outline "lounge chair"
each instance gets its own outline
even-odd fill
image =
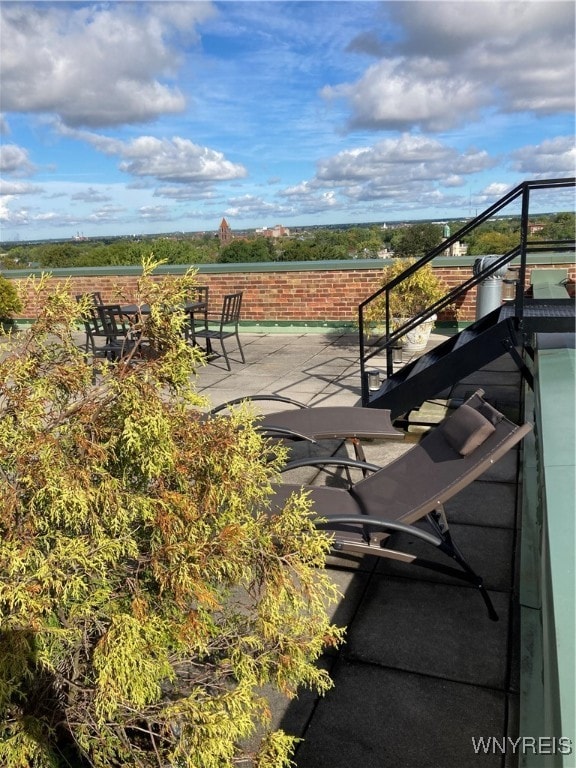
[[[322,440],[339,439],[346,439],[352,442],[357,460],[366,461],[361,441],[369,439],[403,439],[404,433],[395,429],[391,423],[389,410],[370,409],[353,406],[308,406],[298,401],[279,395],[256,395],[248,397],[240,397],[217,406],[209,412],[212,416],[244,401],[254,402],[271,401],[295,407],[258,416],[257,427],[267,437],[309,442],[315,444]]]
[[[333,457],[296,460],[287,464],[284,471],[307,466],[356,468],[373,472],[347,488],[323,486],[304,486],[287,483],[275,485],[270,510],[271,515],[282,508],[291,494],[304,488],[309,492],[315,514],[319,518],[318,527],[333,532],[333,552],[338,553],[367,554],[390,558],[425,567],[463,579],[479,589],[492,620],[499,620],[481,577],[474,572],[452,540],[443,508],[445,502],[477,478],[522,439],[532,428],[531,424],[516,425],[483,399],[483,391],[479,390],[412,448],[383,468],[357,460]],[[389,539],[392,533],[405,533],[437,548],[458,566],[423,559],[412,554],[395,550]],[[414,524],[424,519],[428,522],[431,533]]]

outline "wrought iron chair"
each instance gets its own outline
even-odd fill
[[[92,354],[93,360],[104,359],[111,361],[118,360],[131,352],[136,343],[128,317],[122,313],[120,306],[112,304],[108,305],[99,304],[89,307],[84,315],[83,320],[86,333],[86,352]]]
[[[196,331],[197,325],[203,329],[206,328],[209,306],[209,286],[196,286],[187,303],[197,305],[187,310],[187,320],[184,329],[185,338],[193,344],[196,344]]]
[[[90,292],[83,294],[77,294],[75,298],[79,302],[83,300],[84,298],[88,297],[94,305],[101,305],[104,303],[100,292]]]
[[[224,295],[221,313],[217,315],[212,315],[207,311],[203,327],[194,329],[195,340],[202,338],[206,340],[206,351],[208,356],[221,356],[213,351],[212,341],[216,340],[220,342],[227,369],[231,370],[230,362],[224,342],[228,338],[235,337],[240,354],[242,363],[246,363],[239,336],[238,329],[242,304],[243,292]]]
[[[87,300],[92,308],[103,304],[103,300],[100,292],[90,292],[83,294],[76,294],[75,298],[78,303],[81,303]],[[91,317],[87,317],[83,318],[86,335],[84,349],[85,353],[88,354],[91,348],[93,349],[92,337],[97,330],[91,321]],[[90,332],[88,326],[92,327]]]

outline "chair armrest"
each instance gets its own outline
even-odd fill
[[[349,468],[355,468],[371,472],[375,472],[381,469],[380,466],[366,462],[349,458],[329,457],[320,457],[297,459],[289,462],[279,471],[283,472],[303,467],[324,466],[341,466]]]
[[[290,398],[278,395],[253,395],[235,398],[215,407],[208,412],[211,414],[215,414],[231,406],[239,404],[246,401],[270,401],[290,404],[303,409],[310,407]]]
[[[264,437],[271,438],[280,438],[284,437],[295,440],[299,440],[317,445],[319,442],[312,437],[301,433],[295,430],[287,428],[279,427],[273,425],[261,426],[256,423],[255,427]]]
[[[330,516],[330,518],[319,519],[314,523],[317,528],[333,528],[337,525],[358,525],[362,527],[367,527],[374,528],[388,532],[393,532],[406,533],[413,537],[418,538],[436,547],[442,547],[443,543],[440,538],[428,532],[414,526],[400,523],[395,521],[390,521],[362,515],[355,516]]]

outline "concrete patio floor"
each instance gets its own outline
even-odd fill
[[[512,753],[475,751],[479,738],[515,736],[519,698],[518,651],[517,548],[520,523],[518,506],[519,454],[515,449],[445,506],[454,537],[476,570],[483,576],[501,620],[490,622],[478,591],[450,577],[372,557],[353,559],[331,557],[327,568],[343,594],[333,613],[334,622],[347,628],[346,643],[336,652],[327,653],[322,660],[334,678],[334,688],[322,699],[306,691],[290,703],[278,696],[274,700],[274,725],[303,738],[294,757],[298,768],[509,768],[515,765]],[[281,394],[312,405],[359,405],[360,397],[357,337],[351,333],[241,334],[247,364],[234,361],[229,373],[220,357],[199,371],[197,386],[216,405],[232,398],[254,394]],[[461,381],[411,417],[434,424],[444,416],[448,405],[457,404],[480,387],[489,401],[516,421],[521,417],[522,380],[511,358],[505,356]],[[410,427],[404,441],[375,441],[364,445],[368,461],[383,465],[410,447],[425,427]],[[429,345],[434,346],[446,337],[435,333]],[[232,358],[239,359],[231,343]]]

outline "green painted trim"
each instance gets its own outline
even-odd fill
[[[199,274],[271,273],[321,271],[361,271],[382,269],[393,261],[393,259],[347,259],[341,260],[287,262],[262,262],[235,264],[186,264],[162,265],[156,269],[156,274],[169,274],[180,275],[191,269],[197,270]],[[66,269],[61,268],[24,270],[7,270],[2,273],[6,278],[13,279],[49,274],[56,277],[115,276],[136,276],[142,273],[141,266],[103,266],[99,267]],[[527,264],[532,265],[567,264],[576,263],[573,254],[549,252],[527,257]],[[433,265],[440,267],[472,267],[478,257],[468,256],[466,257],[438,257],[433,260]],[[513,260],[512,264],[517,264],[518,260]]]
[[[576,751],[575,660],[576,652],[575,555],[576,427],[576,408],[574,398],[576,383],[576,353],[568,338],[571,334],[542,334],[537,337],[536,372],[534,393],[536,432],[533,452],[528,441],[524,452],[525,477],[535,476],[536,481],[527,488],[524,500],[530,495],[528,508],[523,510],[522,553],[522,583],[520,592],[522,601],[520,734],[527,736],[553,736],[571,739],[572,751],[569,755],[526,755],[521,764],[522,768],[573,768]],[[523,529],[531,526],[536,528],[531,532]]]
[[[358,333],[358,325],[352,321],[329,320],[323,321],[271,320],[262,321],[246,320],[241,320],[239,326],[244,332],[257,333],[312,333],[331,332]],[[444,331],[455,332],[466,327],[471,323],[456,323],[449,321],[435,323],[435,329],[440,332]],[[16,325],[16,330],[23,330],[31,326],[35,322],[33,318],[18,318]]]
[[[541,507],[539,503],[538,474],[538,466],[536,436],[533,431],[524,438],[522,445],[523,454],[522,475],[522,506],[521,549],[519,594],[521,606],[541,610],[541,586],[540,579],[541,559],[540,554],[542,527]],[[534,396],[531,390],[526,386],[524,407],[527,414],[532,414],[534,410]]]
[[[519,731],[519,736],[535,736],[544,735],[540,712],[543,698],[542,642],[541,619],[541,611],[522,606],[520,610],[521,632],[520,665],[521,665]],[[519,768],[543,768],[541,755],[532,755],[527,751],[520,755]]]

